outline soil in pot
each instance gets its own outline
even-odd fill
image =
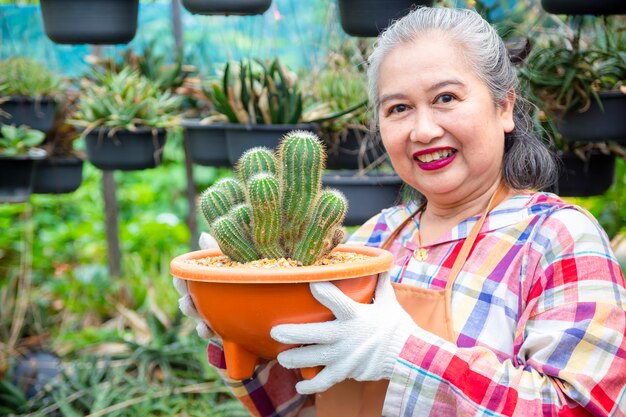
[[[85,136],[87,156],[90,162],[99,169],[106,170],[138,170],[157,167],[161,161],[166,138],[166,131],[161,129],[155,132],[149,129],[138,129],[134,132],[121,130],[110,136],[107,129],[95,129]]]
[[[253,375],[255,366],[263,360],[275,358],[278,353],[291,347],[274,341],[268,334],[274,325],[289,323],[301,323],[332,320],[333,314],[314,299],[310,291],[309,282],[332,281],[345,293],[357,302],[370,302],[377,280],[378,274],[389,269],[393,263],[393,256],[385,250],[358,245],[339,245],[335,250],[341,252],[353,252],[367,257],[363,260],[327,265],[276,268],[212,267],[198,264],[197,260],[208,257],[223,256],[218,248],[188,253],[175,258],[169,266],[173,276],[187,281],[190,296],[203,319],[222,337],[229,376],[235,379],[246,379]]]
[[[51,130],[54,122],[56,106],[56,102],[51,98],[47,97],[36,98],[23,96],[11,96],[6,101],[2,101],[6,98],[0,99],[0,110],[9,114],[11,117],[5,117],[0,112],[0,123],[7,124],[22,125],[26,125],[34,129],[42,131],[46,133]]]
[[[69,193],[75,191],[81,185],[83,176],[83,160],[76,157],[58,157],[56,158],[48,158],[41,161],[38,165],[36,170],[33,188],[33,193],[47,193],[56,194]]]
[[[360,225],[384,209],[399,204],[400,192],[403,183],[399,176],[395,175],[357,175],[356,171],[344,170],[346,171],[327,171],[322,178],[322,183],[326,186],[337,189],[343,193],[348,200],[348,212],[344,221],[344,224],[349,226]]]
[[[192,161],[197,164],[205,166],[225,167],[230,165],[230,161],[228,157],[225,126],[223,123],[207,124],[203,124],[197,119],[189,119],[182,122],[185,138]]]

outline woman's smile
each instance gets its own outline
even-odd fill
[[[440,169],[448,165],[455,159],[457,152],[454,148],[444,147],[446,148],[434,148],[428,149],[414,153],[413,158],[416,162],[419,168],[429,171]]]

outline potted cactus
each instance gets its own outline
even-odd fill
[[[320,187],[325,158],[324,148],[320,140],[310,132],[292,131],[283,138],[276,154],[267,148],[257,147],[245,152],[237,165],[237,177],[219,181],[201,195],[201,210],[209,225],[209,231],[219,244],[219,249],[193,252],[174,258],[170,269],[173,276],[187,281],[189,293],[200,314],[223,339],[228,372],[232,378],[243,379],[251,376],[259,360],[275,358],[278,353],[290,347],[273,341],[269,335],[270,328],[275,324],[327,320],[333,315],[311,296],[308,282],[332,280],[347,294],[359,302],[370,302],[378,274],[390,268],[393,262],[391,254],[383,250],[356,245],[340,245],[344,235],[341,224],[347,209],[346,199],[337,191]]]
[[[30,129],[26,126],[0,125],[0,173],[0,202],[17,203],[27,201],[31,195],[34,181],[37,162],[46,157],[46,152],[38,147],[44,139],[45,134],[40,131]]]
[[[229,123],[224,126],[226,135],[228,157],[232,165],[236,164],[240,156],[248,149],[260,146],[276,148],[279,138],[284,134],[295,129],[315,131],[316,125],[304,122],[303,99],[295,74],[291,72],[277,59],[268,64],[261,61],[243,59],[236,65],[226,63],[221,79],[212,81],[204,91],[214,105],[217,112],[225,116]]]
[[[36,61],[25,58],[12,58],[0,62],[0,123],[29,126],[30,128],[46,132],[51,129],[54,119],[57,103],[61,101],[62,84],[61,79]]]
[[[82,93],[70,123],[83,129],[82,137],[85,137],[87,156],[90,162],[97,167],[104,170],[136,170],[155,167],[160,164],[166,137],[166,131],[179,125],[177,113],[181,100],[168,91],[162,91],[157,84],[128,67],[117,73],[110,71],[94,74],[94,80],[84,80]]]

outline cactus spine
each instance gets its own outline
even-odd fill
[[[335,231],[337,226],[341,224],[347,211],[347,202],[342,194],[335,190],[325,190],[320,197],[313,211],[313,217],[307,228],[301,241],[296,246],[292,258],[299,261],[306,265],[312,264],[327,251],[334,238],[336,239]]]
[[[283,243],[286,248],[293,248],[300,239],[310,220],[309,210],[314,204],[321,187],[321,176],[325,161],[325,154],[321,143],[317,137],[307,132],[301,131],[292,131],[284,137],[279,147],[278,153],[282,166],[282,175],[283,193],[282,208],[284,217],[283,234]]]
[[[251,178],[248,184],[248,194],[252,211],[252,235],[258,252],[263,256],[267,258],[281,258],[286,255],[280,244],[281,219],[280,210],[280,190],[278,181],[275,176],[269,173],[263,173],[255,175]]]
[[[245,201],[245,197],[244,188],[238,180],[234,178],[223,178],[216,182],[212,187],[223,192],[230,200],[232,205],[243,203]]]
[[[203,214],[209,225],[211,225],[215,220],[228,212],[231,206],[231,202],[226,193],[213,187],[209,187],[200,197],[200,206]]]
[[[251,177],[262,172],[266,172],[276,175],[278,170],[278,164],[275,156],[269,149],[261,147],[257,147],[248,150],[243,154],[238,162],[237,171],[242,182],[247,184]]]
[[[231,208],[228,215],[243,232],[250,238],[251,227],[252,213],[250,206],[246,203],[241,203]]]

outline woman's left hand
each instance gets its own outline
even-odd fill
[[[295,387],[300,394],[310,394],[324,391],[339,382],[349,378],[361,381],[372,381],[390,378],[396,360],[409,335],[417,326],[409,315],[398,302],[388,277],[379,278],[375,293],[374,300],[371,304],[358,303],[351,299],[330,282],[319,282],[310,284],[313,296],[333,313],[337,319],[329,322],[279,325],[272,328],[271,335],[276,341],[287,344],[306,345],[284,351],[278,355],[278,362],[286,368],[302,368],[324,366],[323,370],[312,379],[299,382]]]

